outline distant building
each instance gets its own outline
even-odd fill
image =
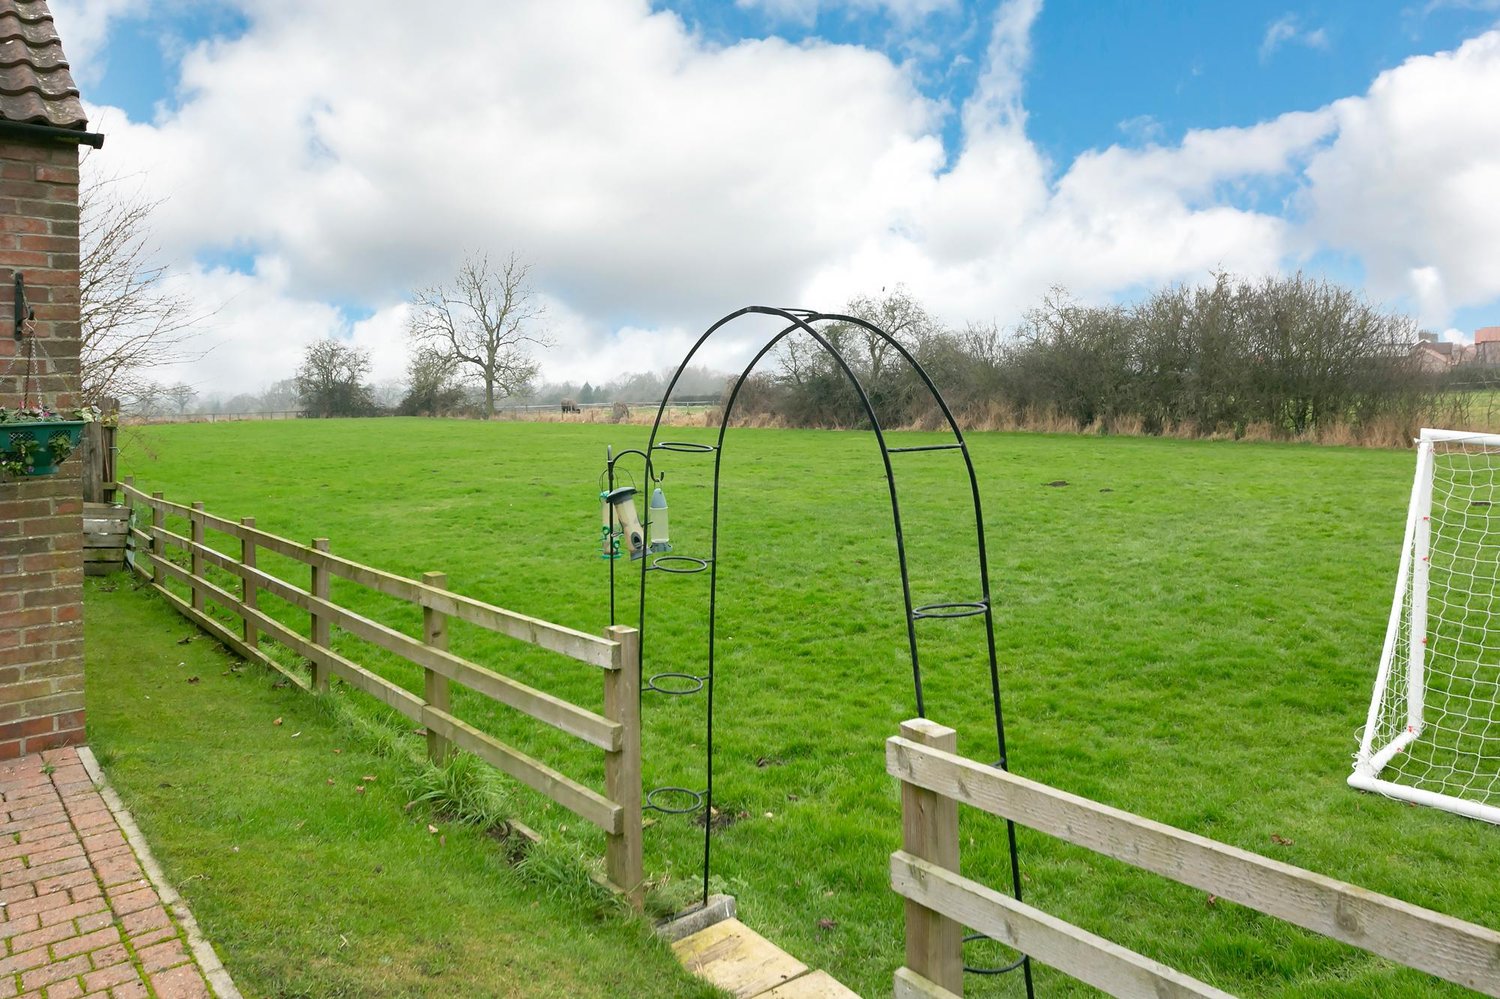
[[[1490,366],[1500,366],[1500,326],[1489,326],[1478,329],[1475,333],[1474,354],[1473,363]]]

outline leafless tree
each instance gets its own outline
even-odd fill
[[[105,397],[134,397],[146,389],[145,375],[160,365],[193,359],[187,346],[202,318],[188,299],[167,289],[167,267],[157,261],[150,237],[151,216],[159,204],[126,190],[119,176],[88,181],[79,189],[81,388],[84,400],[96,404]]]
[[[531,356],[531,348],[551,346],[550,338],[539,328],[544,312],[528,282],[530,266],[513,253],[493,267],[486,253],[470,253],[465,258],[451,282],[415,291],[407,332],[414,342],[434,348],[465,366],[484,387],[483,417],[491,418],[496,398],[514,393],[534,377],[539,366]]]
[[[179,382],[166,389],[165,395],[175,406],[179,415],[186,413],[187,409],[197,397],[198,393],[190,384]]]

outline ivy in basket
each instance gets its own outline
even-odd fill
[[[0,405],[0,473],[7,477],[47,475],[57,472],[57,467],[78,447],[84,426],[98,419],[98,409],[92,406],[61,412],[55,411],[43,405],[12,410]]]

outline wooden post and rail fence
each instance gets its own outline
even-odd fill
[[[906,963],[895,975],[896,999],[951,999],[962,994],[962,935],[966,926],[1113,996],[1146,999],[1165,997],[1230,997],[1228,993],[1111,942],[959,874],[958,805],[962,803],[1334,939],[1489,996],[1500,996],[1500,932],[1133,815],[957,755],[955,730],[923,719],[902,724],[900,736],[887,739],[887,771],[902,782],[903,849],[891,855],[891,887],[906,900]]]
[[[129,477],[117,487],[129,512],[130,568],[188,619],[245,658],[278,670],[302,688],[325,692],[333,676],[387,704],[426,730],[428,756],[439,764],[456,748],[468,751],[604,831],[606,838],[606,871],[609,881],[639,907],[643,898],[642,801],[639,710],[639,636],[634,628],[614,626],[601,637],[510,611],[448,590],[443,573],[426,573],[420,582],[332,555],[326,537],[305,545],[256,528],[254,518],[226,519],[207,512],[202,503],[182,504],[137,489]],[[603,714],[596,713],[452,654],[448,648],[448,621],[460,620],[599,668],[603,676]],[[450,690],[454,682],[593,746],[604,752],[604,789],[601,794],[454,716]],[[335,577],[422,608],[422,634],[419,639],[338,605],[329,594]],[[421,697],[340,654],[331,646],[335,627],[400,657],[425,671]],[[263,591],[309,613],[308,634],[302,634],[258,606]],[[267,572],[258,565],[257,552],[271,552],[307,566],[305,588]],[[277,641],[311,663],[311,681],[286,669],[260,648],[262,638]],[[234,540],[235,556],[207,543],[208,531]],[[167,530],[167,516],[186,519],[188,535]],[[208,577],[209,566],[236,578],[222,587]],[[209,610],[209,604],[238,618],[238,627],[220,621]],[[169,580],[188,588],[186,600],[167,586]],[[173,551],[186,555],[187,568],[170,558]]]

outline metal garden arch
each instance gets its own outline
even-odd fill
[[[699,677],[677,672],[642,676],[641,690],[669,694],[695,693],[706,688],[706,789],[702,792],[676,787],[657,788],[646,795],[647,808],[669,813],[708,812],[713,803],[713,703],[722,455],[725,437],[740,390],[761,360],[785,338],[800,331],[807,334],[829,354],[854,388],[878,444],[888,487],[906,618],[906,626],[917,716],[926,717],[917,622],[924,619],[946,619],[983,615],[999,767],[1009,769],[1001,701],[983,517],[978,481],[966,441],[944,398],[920,363],[899,341],[877,326],[853,316],[809,310],[751,306],[726,315],[707,329],[687,353],[664,391],[645,451],[629,450],[610,455],[607,468],[609,490],[615,489],[614,463],[629,453],[644,459],[647,483],[654,481],[655,455],[661,451],[714,452],[711,550],[706,560],[673,554],[641,559],[639,613],[642,664],[646,658],[647,575],[653,569],[673,573],[709,571],[707,676]],[[981,595],[974,600],[914,605],[892,453],[956,450],[962,455],[972,497]],[[658,440],[673,390],[697,353],[715,333],[744,316],[775,317],[787,324],[758,351],[742,371],[724,405],[714,445]],[[890,448],[870,397],[846,358],[817,328],[818,324],[846,323],[879,337],[911,367],[938,406],[953,438],[952,442]],[[1013,895],[1022,898],[1014,822],[1006,821]],[[1005,967],[964,969],[979,974],[995,974],[1022,968],[1028,996],[1033,993],[1029,959],[1023,957]],[[704,817],[703,901],[707,901],[713,824]],[[671,807],[658,799],[669,794],[686,796],[692,803],[686,807]],[[610,564],[610,619],[615,624],[615,577],[613,560]],[[657,681],[669,678],[669,683],[698,682],[696,687],[657,686]],[[647,505],[644,529],[650,529],[650,509]]]

